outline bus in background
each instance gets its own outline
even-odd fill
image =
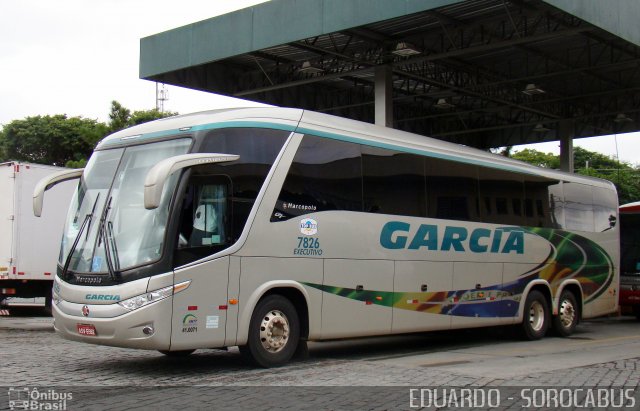
[[[631,311],[640,321],[640,202],[628,203],[630,204],[621,205],[619,210],[620,222],[621,258],[620,269],[620,304],[623,311]]]
[[[46,188],[69,178],[81,178],[67,218],[54,287],[55,328],[63,337],[89,343],[158,350],[168,355],[187,355],[197,349],[235,346],[256,364],[267,367],[285,364],[307,341],[514,324],[526,339],[542,339],[550,328],[562,336],[570,335],[580,320],[618,311],[619,257],[618,208],[616,190],[611,182],[536,167],[490,153],[392,129],[299,109],[260,108],[220,110],[162,119],[118,132],[100,141],[85,169],[66,172],[44,181],[34,193],[34,212],[41,212]]]

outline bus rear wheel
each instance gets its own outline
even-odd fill
[[[524,308],[523,321],[521,325],[521,334],[524,339],[531,340],[537,340],[543,338],[545,335],[549,326],[550,315],[547,301],[544,295],[540,292],[536,290],[532,290],[527,297]]]
[[[267,368],[283,365],[292,358],[299,344],[300,333],[299,318],[293,304],[283,296],[274,294],[266,297],[259,302],[252,315],[249,327],[247,345],[240,347],[241,353],[254,364]]]
[[[558,314],[553,317],[553,329],[556,334],[563,337],[568,337],[574,332],[579,320],[577,300],[572,292],[565,289],[561,294],[558,307]]]

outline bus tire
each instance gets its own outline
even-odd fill
[[[300,330],[299,319],[296,309],[289,299],[277,294],[273,294],[262,299],[254,309],[250,322],[247,344],[239,348],[241,353],[251,362],[259,366],[267,368],[281,366],[290,360],[296,352],[300,338]]]
[[[568,290],[564,290],[561,294],[558,306],[558,315],[554,316],[552,322],[553,330],[558,336],[567,337],[573,333],[579,321],[579,312],[576,298],[572,292]]]
[[[537,340],[543,338],[545,335],[549,326],[550,317],[549,308],[546,298],[540,291],[532,290],[528,295],[524,306],[523,317],[523,321],[521,325],[521,336],[527,340]]]
[[[638,321],[640,321],[640,305],[634,305],[632,311],[633,309],[633,313]]]
[[[196,350],[192,349],[190,350],[181,350],[173,351],[163,350],[159,350],[159,352],[169,357],[184,357],[188,356],[194,352]]]

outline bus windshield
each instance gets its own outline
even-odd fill
[[[145,209],[143,199],[144,180],[150,168],[165,158],[187,153],[192,139],[184,138],[148,144],[95,152],[89,161],[71,203],[64,232],[59,262],[73,272],[94,273],[104,273],[111,270],[123,270],[153,262],[160,258],[169,212],[169,203],[178,178],[177,174],[171,176],[165,185],[160,206],[153,210]]]
[[[620,217],[621,223],[620,227],[621,255],[621,274],[628,276],[640,276],[640,213],[624,213],[621,207]]]

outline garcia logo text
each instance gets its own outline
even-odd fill
[[[409,223],[394,221],[385,223],[380,234],[380,245],[387,249],[402,249],[417,250],[424,249],[432,251],[448,251],[482,253],[501,253],[506,254],[513,253],[524,254],[524,231],[520,229],[501,228],[493,230],[485,228],[478,228],[470,230],[464,227],[451,226],[441,227],[429,224],[421,224],[415,232]]]

